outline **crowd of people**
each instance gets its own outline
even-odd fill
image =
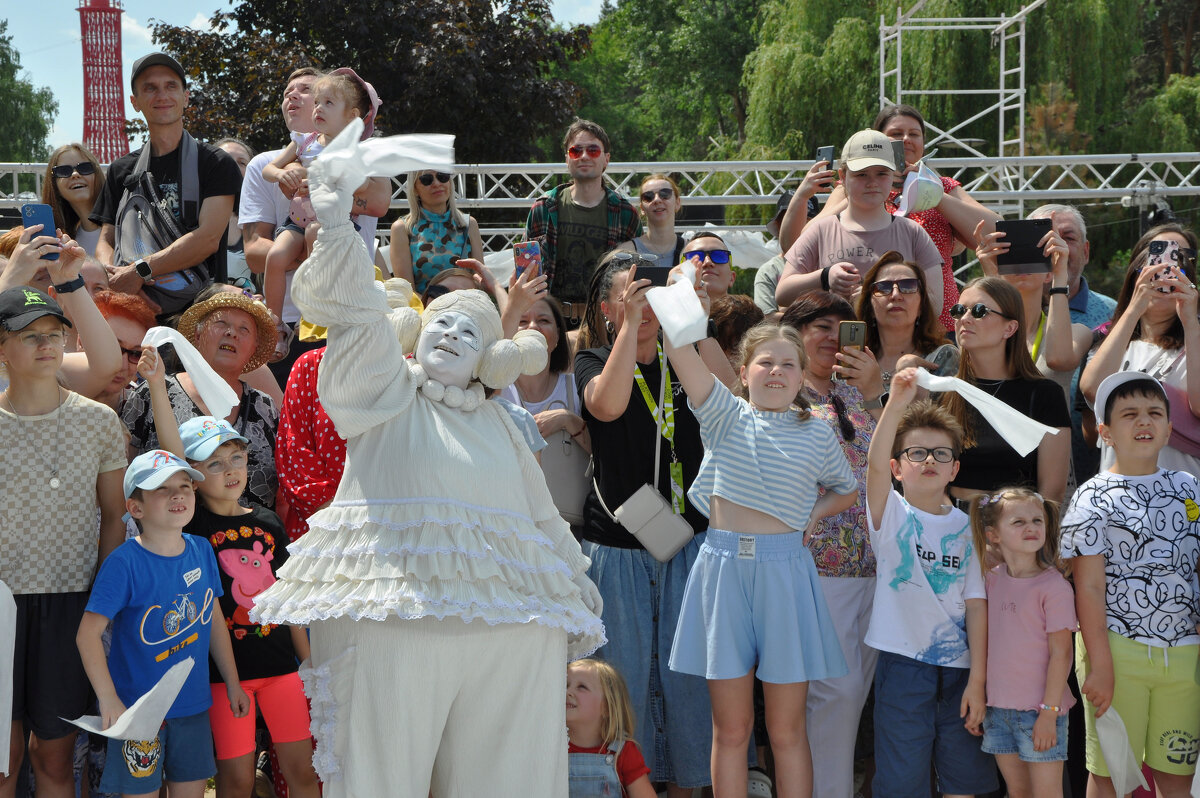
[[[485,267],[478,222],[458,208],[451,164],[412,155],[373,130],[381,98],[353,69],[293,71],[279,98],[288,146],[258,155],[239,140],[195,141],[184,128],[188,73],[169,55],[153,52],[133,64],[130,100],[147,122],[147,143],[105,168],[79,143],[52,152],[42,192],[56,229],[32,225],[0,236],[0,578],[15,599],[12,728],[0,796],[200,795],[213,775],[218,798],[246,798],[257,786],[281,796],[688,796],[703,788],[720,798],[1126,795],[1143,768],[1161,796],[1188,796],[1200,747],[1200,368],[1187,369],[1200,350],[1195,231],[1174,222],[1149,229],[1133,244],[1117,298],[1089,289],[1087,222],[1076,207],[1045,204],[1026,218],[1045,221],[1038,267],[1002,267],[1010,246],[995,214],[950,178],[926,177],[934,197],[915,209],[904,184],[925,175],[925,121],[915,107],[890,106],[781,198],[770,226],[780,254],[764,264],[739,263],[717,232],[680,230],[681,189],[669,173],[647,174],[630,200],[604,182],[613,144],[599,124],[575,119],[561,141],[569,179],[532,204],[523,239],[539,243],[540,261],[503,284]],[[197,660],[154,741],[81,734],[69,719],[96,713],[108,727],[180,659]],[[652,308],[652,290],[689,274],[708,328],[699,340],[673,340]],[[389,176],[353,171],[361,150],[382,141],[402,164],[410,212],[392,222],[390,250],[376,258],[376,227],[389,208]],[[1100,737],[1119,712],[1135,767],[1107,761]],[[976,253],[983,275],[960,286],[951,267],[964,248]],[[754,269],[753,297],[734,292],[739,273]],[[985,411],[990,403],[1020,414],[1011,427]],[[1027,447],[1016,441],[1022,424],[1039,430]]]

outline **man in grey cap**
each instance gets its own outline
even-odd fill
[[[194,141],[184,128],[183,117],[189,102],[186,72],[175,59],[164,53],[151,53],[136,60],[131,71],[131,105],[143,115],[150,136],[145,146],[113,161],[103,189],[90,218],[103,226],[96,252],[97,259],[109,266],[111,289],[134,294],[149,286],[148,297],[172,312],[166,303],[176,296],[193,295],[216,275],[224,276],[225,232],[242,179],[237,163],[223,151],[204,143]],[[117,218],[123,196],[138,183],[140,157],[147,146],[151,189],[157,189],[160,207],[171,215],[182,234],[155,250],[130,256],[119,245],[121,220]],[[197,201],[189,201],[189,186],[198,185]]]

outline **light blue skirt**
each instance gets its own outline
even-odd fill
[[[754,670],[761,681],[782,684],[836,678],[849,672],[818,579],[813,558],[803,542],[803,533],[744,535],[710,528],[688,577],[669,662],[670,669],[711,679],[739,678]]]

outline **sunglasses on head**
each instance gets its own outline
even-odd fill
[[[435,179],[440,183],[446,183],[450,182],[452,175],[448,173],[436,172],[434,173],[425,173],[418,176],[418,180],[422,185],[427,187],[432,185]]]
[[[1169,246],[1176,242],[1161,240],[1150,241],[1148,248],[1149,253],[1153,255],[1161,255],[1166,252]],[[1194,260],[1197,254],[1195,249],[1186,247],[1176,247],[1177,254],[1174,259],[1178,260],[1183,259]]]
[[[968,312],[976,319],[981,319],[985,317],[990,313],[1011,320],[1012,317],[1007,315],[1000,311],[992,308],[981,302],[973,304],[970,308],[962,304],[955,304],[949,310],[949,315],[955,319],[959,319],[965,316]]]
[[[658,267],[660,256],[652,253],[641,253],[624,251],[614,252],[611,258],[611,263],[630,263],[634,265],[641,263],[651,267]]]
[[[916,294],[920,289],[920,284],[918,278],[905,278],[896,280],[881,280],[875,281],[872,285],[872,290],[875,295],[883,296],[887,296],[892,294],[894,288],[899,290],[901,294]]]
[[[715,264],[723,265],[729,263],[731,259],[731,252],[726,249],[715,249],[713,250],[697,250],[685,252],[681,255],[684,261],[695,258],[702,263],[706,257]]]
[[[654,191],[646,191],[641,193],[641,200],[647,203],[652,202],[656,197],[665,200],[671,198],[674,194],[674,190],[668,186]]]
[[[425,293],[425,298],[427,302],[446,294],[450,293],[451,289],[442,284],[429,286]]]
[[[82,176],[88,176],[95,173],[95,165],[90,162],[86,161],[75,164],[60,164],[52,168],[52,173],[55,178],[65,179],[70,177],[75,172]]]
[[[590,158],[596,158],[600,156],[603,150],[600,144],[590,144],[585,146],[581,145],[573,145],[567,148],[567,152],[568,156],[573,159],[582,158],[585,152]]]

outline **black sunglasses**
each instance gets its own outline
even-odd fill
[[[425,293],[426,304],[436,298],[451,292],[451,289],[442,284],[429,286]]]
[[[665,200],[671,198],[674,194],[674,190],[668,186],[654,191],[646,191],[641,193],[641,200],[647,203],[652,202],[656,197]]]
[[[715,249],[711,250],[695,250],[682,253],[682,260],[684,261],[695,258],[702,263],[706,257],[715,264],[728,264],[731,259],[731,252],[726,249]]]
[[[961,318],[969,312],[974,318],[979,319],[986,317],[989,313],[994,314],[1006,319],[1012,319],[1012,317],[998,310],[992,308],[981,302],[974,304],[969,308],[962,304],[955,304],[949,310],[949,314],[952,318],[957,319]]]
[[[418,180],[422,185],[427,187],[432,185],[435,179],[440,183],[448,183],[452,179],[452,175],[448,173],[437,172],[435,173],[425,173],[418,176]]]
[[[937,463],[951,463],[955,458],[955,451],[949,447],[936,447],[932,448],[913,446],[900,450],[897,454],[897,459],[902,456],[912,463],[924,463],[931,454]]]
[[[920,289],[920,281],[916,278],[905,278],[896,280],[877,280],[872,285],[872,290],[875,295],[887,296],[892,293],[894,288],[898,288],[901,294],[916,294]]]
[[[95,164],[85,161],[73,165],[67,164],[60,164],[52,168],[52,175],[56,178],[63,179],[71,177],[73,173],[77,173],[82,176],[88,176],[94,174],[96,170]]]

